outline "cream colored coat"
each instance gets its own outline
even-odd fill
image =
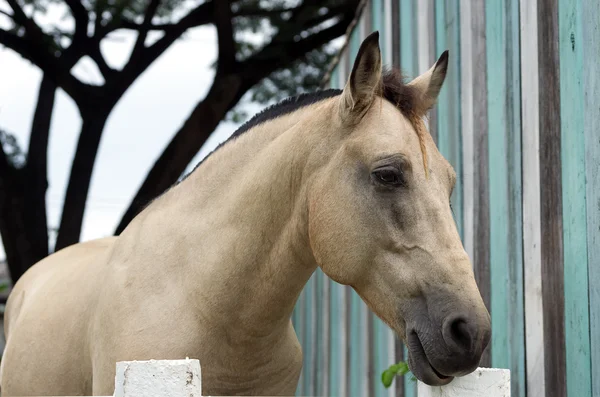
[[[334,280],[354,287],[371,308],[403,337],[410,333],[412,313],[405,304],[417,294],[415,281],[423,280],[430,285],[461,286],[455,299],[471,309],[481,324],[489,326],[489,318],[475,284],[469,260],[463,250],[447,203],[455,175],[428,136],[420,140],[409,120],[389,102],[376,95],[381,80],[381,63],[376,34],[363,42],[351,79],[342,95],[324,100],[259,125],[217,151],[183,182],[170,189],[136,217],[120,236],[77,244],[47,257],[28,271],[16,285],[8,301],[5,326],[7,344],[0,371],[2,395],[112,395],[116,361],[127,360],[199,358],[202,366],[203,388],[206,395],[293,395],[302,366],[302,352],[290,320],[297,297],[318,265]],[[370,168],[384,151],[401,156],[414,189],[406,192],[422,199],[404,213],[414,230],[396,228],[378,206],[382,196],[368,176],[361,188],[352,181],[358,163]],[[423,109],[431,107],[444,79],[437,67],[412,83]],[[415,374],[435,382],[448,382],[452,375],[467,368],[457,362],[458,369],[435,379],[431,368]],[[432,175],[425,177],[420,142],[426,145]],[[428,351],[424,362],[416,352],[413,364],[444,363]],[[432,272],[429,262],[441,266]],[[422,295],[435,296],[422,288]]]

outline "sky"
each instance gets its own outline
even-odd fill
[[[209,66],[216,60],[216,30],[210,26],[193,29],[168,49],[129,89],[113,111],[105,128],[95,165],[83,224],[82,241],[112,235],[123,213],[154,162],[194,107],[208,92],[214,73]],[[42,75],[39,69],[12,51],[0,46],[0,127],[16,136],[21,147],[26,150],[39,86]],[[49,188],[47,192],[48,223],[50,228],[58,228],[62,205],[81,122],[75,103],[60,89],[56,98],[50,133],[48,164]],[[103,41],[102,50],[110,66],[121,66],[128,58],[135,36],[118,31],[111,39]],[[237,128],[238,124],[223,121],[189,166],[189,170]],[[102,78],[94,63],[88,59],[84,59],[73,68],[73,74],[87,82],[101,83]],[[257,104],[246,105],[250,116],[263,107]],[[57,18],[59,14],[54,9],[47,18]],[[0,261],[5,257],[0,246]],[[3,20],[0,26],[7,27]]]

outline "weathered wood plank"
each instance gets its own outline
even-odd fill
[[[401,63],[401,43],[400,39],[401,25],[401,8],[399,0],[391,0],[390,13],[391,11],[391,30],[390,34],[391,38],[391,59],[393,67],[400,67]]]
[[[459,7],[460,42],[460,117],[462,172],[459,176],[462,181],[463,200],[462,204],[463,244],[467,253],[473,262],[474,258],[474,147],[473,112],[473,56],[471,14],[471,0],[460,0]]]
[[[431,66],[433,55],[433,51],[435,44],[435,35],[432,35],[433,31],[432,26],[435,21],[433,7],[434,5],[432,0],[421,0],[413,3],[411,10],[413,14],[412,20],[414,21],[412,41],[414,50],[411,58],[416,59],[417,66],[415,72],[415,76],[428,70]],[[404,23],[405,19],[401,21]]]
[[[600,105],[600,42],[600,3],[596,0],[582,0],[583,20],[583,34],[584,52],[583,56],[584,116],[584,129],[586,173],[587,240],[588,246],[589,296],[591,347],[592,396],[600,396],[600,249]]]
[[[524,335],[522,233],[521,154],[520,92],[519,48],[519,20],[518,3],[503,0],[486,4],[486,41],[487,60],[488,118],[490,238],[491,306],[493,332],[492,337],[492,367],[511,369],[511,396],[525,396],[525,356]]]
[[[305,296],[304,309],[305,313],[304,330],[304,339],[302,345],[305,349],[303,355],[303,365],[304,379],[303,392],[307,395],[314,395],[313,389],[315,373],[314,362],[314,354],[315,334],[314,330],[315,320],[315,302],[314,304],[315,288],[314,283],[315,279],[313,275],[306,284],[305,289]]]
[[[373,379],[374,389],[375,390],[374,395],[378,397],[391,397],[395,395],[394,386],[386,389],[381,381],[381,374],[395,361],[394,348],[395,339],[393,333],[390,328],[377,317],[375,315],[373,319],[375,336],[374,339],[374,346],[373,353],[375,357],[374,375]]]
[[[330,326],[330,355],[329,376],[330,380],[329,385],[329,395],[347,395],[346,381],[347,377],[346,370],[346,361],[347,363],[346,349],[347,341],[345,329],[346,323],[345,319],[346,315],[345,302],[345,287],[338,284],[329,279],[331,293],[330,308],[331,325]]]
[[[561,0],[558,7],[560,78],[560,114],[562,182],[563,235],[564,275],[564,313],[566,352],[568,362],[566,366],[567,396],[586,396],[591,395],[590,345],[589,322],[587,248],[585,165],[584,105],[583,72],[583,53],[584,49],[581,0]]]
[[[463,192],[464,174],[463,163],[462,138],[461,101],[462,97],[461,90],[461,83],[462,79],[461,72],[460,47],[460,6],[459,2],[454,2],[445,8],[445,17],[447,33],[447,48],[452,56],[449,62],[448,79],[448,97],[449,105],[448,124],[450,140],[449,143],[449,156],[452,160],[453,166],[457,175],[457,180],[451,197],[451,201],[453,205],[455,219],[460,237],[464,238],[464,215],[463,211],[464,207]],[[443,53],[440,47],[438,54]]]
[[[361,36],[361,43],[367,35],[365,34],[369,34],[374,30],[373,23],[373,19],[374,17],[373,12],[373,8],[372,4],[368,4],[365,8],[361,17],[362,22],[361,31],[362,29]]]
[[[330,280],[326,275],[322,274],[321,282],[322,284],[322,297],[319,303],[322,307],[322,336],[323,344],[320,352],[321,358],[321,365],[320,370],[322,373],[322,381],[321,386],[318,392],[320,395],[324,396],[329,394],[330,386],[330,346],[332,342],[330,331],[331,321],[330,303],[331,299],[331,291]]]
[[[347,286],[344,286],[344,298],[345,318],[344,316],[345,323],[343,331],[345,334],[346,342],[344,346],[346,355],[345,357],[346,385],[346,394],[344,395],[350,396],[353,392],[352,388],[353,384],[352,359],[353,359],[352,350],[352,346],[353,342],[352,337],[353,336],[352,329],[352,296],[353,292],[351,288]]]
[[[441,54],[444,50],[449,50],[449,65],[445,82],[438,99],[437,112],[437,130],[438,136],[437,145],[443,156],[451,163],[457,174],[457,181],[451,199],[455,219],[459,233],[462,237],[463,212],[462,207],[462,184],[463,178],[462,171],[460,103],[460,52],[459,2],[449,3],[447,8],[445,0],[436,0],[435,7],[435,32],[436,36],[435,43],[435,54]]]
[[[396,334],[392,330],[388,328],[388,331],[384,334],[387,336],[386,351],[389,357],[387,363],[386,368],[392,363],[396,362],[396,352],[395,350],[398,339]],[[403,385],[402,388],[398,387],[397,388],[393,387],[388,388],[388,392],[386,397],[403,397],[402,392],[403,394]]]
[[[562,196],[561,179],[561,127],[558,32],[558,0],[547,0],[538,3],[538,37],[539,89],[540,99],[539,106],[540,128],[540,181],[542,280],[542,289],[544,316],[545,378],[547,397],[566,397],[566,371],[564,313],[564,292]]]
[[[490,225],[489,212],[488,147],[487,82],[486,43],[486,29],[485,0],[474,0],[471,4],[471,13],[472,75],[473,99],[472,103],[473,109],[473,158],[474,190],[473,205],[474,211],[473,216],[474,254],[473,258],[475,277],[486,306],[491,312],[490,271]],[[492,345],[490,343],[482,357],[480,366],[490,366],[490,357]]]
[[[384,12],[383,16],[384,26],[382,30],[384,34],[382,44],[383,60],[385,65],[390,66],[393,64],[393,55],[394,50],[392,42],[393,30],[393,22],[394,18],[392,10],[392,4],[397,0],[382,0],[383,2]]]
[[[316,291],[315,295],[316,317],[316,340],[314,349],[315,351],[315,374],[314,395],[320,395],[323,388],[324,374],[326,372],[323,364],[324,360],[323,354],[324,348],[324,322],[325,318],[323,308],[328,305],[324,305],[324,296],[323,292],[324,288],[324,275],[320,268],[317,269],[313,277],[316,278],[315,286]]]
[[[399,27],[394,33],[398,39],[398,45],[394,46],[394,51],[399,51],[399,62],[394,65],[400,67],[405,75],[411,79],[417,76],[418,64],[418,53],[416,47],[416,27],[415,2],[408,0],[399,0],[399,6],[394,14],[399,16]]]
[[[414,2],[413,11],[415,14],[413,20],[417,22],[414,27],[414,35],[413,40],[415,51],[413,55],[417,62],[417,66],[415,72],[415,76],[425,72],[431,67],[434,61],[435,43],[435,13],[434,8],[435,4],[435,0],[423,0]],[[425,119],[426,125],[435,143],[437,143],[437,106],[429,111],[429,117]],[[416,384],[414,388],[416,391]]]
[[[520,18],[519,5],[518,1],[508,1],[506,10],[507,42],[508,53],[507,60],[507,84],[509,88],[506,97],[506,103],[508,127],[507,141],[508,153],[508,191],[509,197],[508,208],[509,228],[508,250],[509,254],[509,275],[510,283],[508,292],[509,326],[511,385],[511,396],[516,397],[526,395],[526,375],[524,301],[524,276],[522,218],[522,143],[521,105],[521,99],[519,87],[521,86],[520,65],[520,28],[519,24]]]
[[[368,351],[367,349],[368,357],[367,380],[367,395],[372,396],[376,396],[376,382],[378,379],[378,374],[375,373],[376,364],[377,356],[375,340],[377,336],[376,332],[375,323],[375,316],[373,312],[369,310],[367,313],[367,329]]]
[[[490,229],[490,274],[493,281],[491,288],[491,311],[493,331],[492,336],[492,365],[501,368],[509,367],[508,328],[508,292],[509,288],[508,239],[509,226],[508,211],[508,168],[506,162],[508,154],[507,141],[507,117],[505,105],[507,94],[507,83],[506,70],[507,66],[505,45],[506,41],[506,27],[504,11],[506,7],[506,1],[500,0],[486,4],[486,13],[487,88],[488,122],[488,142]]]
[[[361,358],[359,369],[359,376],[361,384],[359,390],[359,396],[372,396],[371,387],[371,379],[369,370],[372,364],[372,360],[370,352],[370,335],[369,331],[370,325],[370,311],[364,302],[358,297],[360,304],[360,313],[359,311],[360,319],[360,332],[361,332],[359,345]]]
[[[300,295],[296,304],[295,310],[298,312],[297,321],[297,325],[295,329],[297,337],[300,343],[303,348],[303,354],[304,352],[305,316],[305,312],[304,308],[305,304],[305,291],[303,290]],[[306,370],[304,364],[304,359],[303,362],[303,367],[299,379],[296,392],[297,395],[304,395],[304,379]]]
[[[523,178],[523,238],[525,325],[526,333],[527,397],[545,397],[544,358],[544,341],[541,273],[540,188],[539,137],[538,44],[537,39],[537,0],[520,0],[521,50],[521,62],[522,156]]]

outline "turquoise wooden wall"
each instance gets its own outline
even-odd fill
[[[492,317],[492,340],[480,366],[511,368],[511,396],[569,397],[600,396],[600,4],[599,0],[455,0],[371,0],[366,6],[330,78],[331,87],[343,88],[362,38],[374,30],[379,30],[384,64],[401,68],[410,79],[427,70],[444,50],[451,52],[447,80],[427,123],[440,151],[460,175],[452,199],[457,227],[473,263],[478,284]],[[406,349],[387,326],[374,316],[352,290],[333,282],[318,270],[300,297],[292,319],[304,350],[304,366],[297,395],[415,397],[417,385],[408,378],[397,378],[388,390],[380,382],[381,372],[391,364],[405,359]]]

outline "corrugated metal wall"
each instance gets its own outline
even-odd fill
[[[428,69],[445,48],[450,50],[449,73],[437,107],[432,111],[429,126],[440,150],[453,165],[460,177],[453,198],[456,221],[466,249],[473,261],[478,284],[492,316],[493,337],[481,366],[511,368],[512,397],[528,396],[569,397],[600,396],[600,2],[596,0],[370,0],[331,78],[331,86],[342,88],[362,39],[373,30],[379,30],[385,64],[400,66],[410,78]],[[294,314],[294,322],[305,353],[305,364],[297,395],[380,396],[416,396],[415,382],[398,377],[390,389],[383,388],[379,376],[387,366],[404,358],[405,350],[386,325],[372,315],[353,290],[335,283],[318,271],[312,278],[301,296]]]

